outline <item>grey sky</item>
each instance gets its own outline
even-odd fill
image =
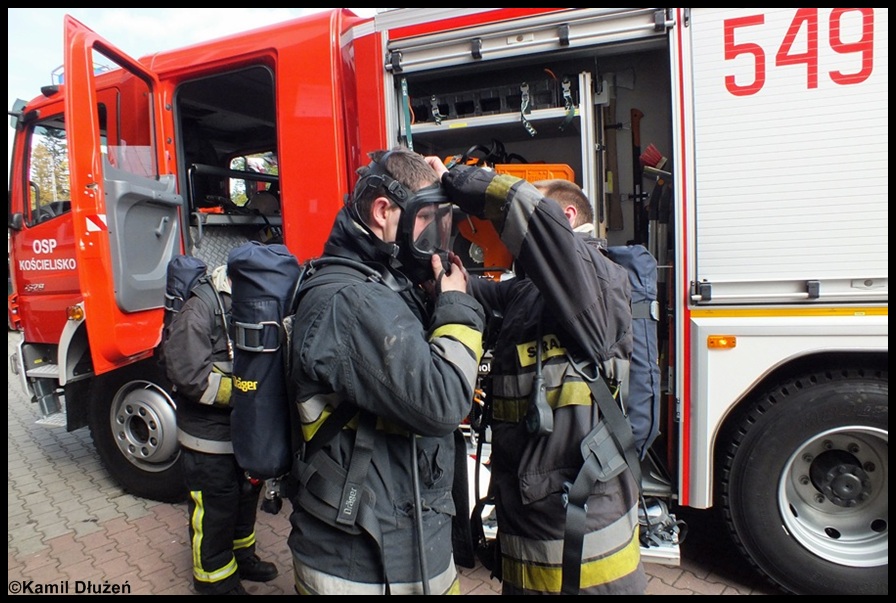
[[[70,14],[124,52],[135,58],[154,52],[184,46],[312,13],[331,9],[321,8],[68,8],[8,8],[8,110],[17,98],[30,99],[40,94],[40,87],[52,83],[52,72],[63,64],[63,16]],[[353,8],[354,13],[364,16],[373,16],[375,9]],[[8,158],[11,151],[13,130],[9,128],[7,119],[8,141]]]

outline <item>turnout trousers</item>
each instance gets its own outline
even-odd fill
[[[205,594],[221,594],[236,586],[239,581],[238,562],[255,554],[255,522],[261,486],[252,484],[238,465],[233,454],[209,454],[182,448],[185,479],[189,495],[188,508],[194,586],[198,592]]]

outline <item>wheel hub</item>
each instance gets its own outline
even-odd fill
[[[128,460],[146,470],[152,470],[154,466],[159,470],[164,470],[176,456],[178,449],[175,408],[173,402],[149,382],[135,382],[123,387],[116,396],[111,408],[110,417],[112,432],[119,449]]]
[[[817,434],[802,443],[790,458],[781,479],[778,496],[784,527],[802,546],[821,558],[836,564],[858,567],[871,567],[886,565],[888,557],[888,499],[887,476],[888,438],[886,430],[857,425],[842,427]]]
[[[822,454],[813,462],[810,471],[813,483],[820,492],[832,503],[841,507],[854,507],[860,502],[869,498],[872,493],[872,482],[869,476],[863,469],[858,459],[853,455],[843,451],[830,451]]]

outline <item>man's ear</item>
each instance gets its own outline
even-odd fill
[[[371,226],[375,226],[381,230],[384,229],[387,222],[387,213],[392,204],[392,203],[386,196],[378,196],[373,202],[371,206]]]
[[[575,226],[576,221],[578,213],[577,208],[573,205],[567,205],[564,209],[564,213],[568,220],[571,226]]]

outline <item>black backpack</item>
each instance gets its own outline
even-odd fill
[[[631,288],[633,348],[629,372],[628,387],[624,400],[627,416],[634,434],[636,450],[640,459],[644,460],[651,445],[658,436],[660,429],[661,395],[661,379],[658,355],[658,338],[659,304],[657,298],[657,261],[643,245],[611,246],[606,249],[607,257],[627,269]]]
[[[213,311],[213,321],[220,321],[225,333],[229,335],[229,318],[226,314],[223,303],[216,288],[215,288],[204,261],[195,256],[177,255],[170,260],[167,269],[162,336],[157,351],[157,357],[160,365],[164,371],[166,360],[165,346],[174,317],[180,312],[187,300],[195,294]],[[214,323],[211,328],[215,328]]]

